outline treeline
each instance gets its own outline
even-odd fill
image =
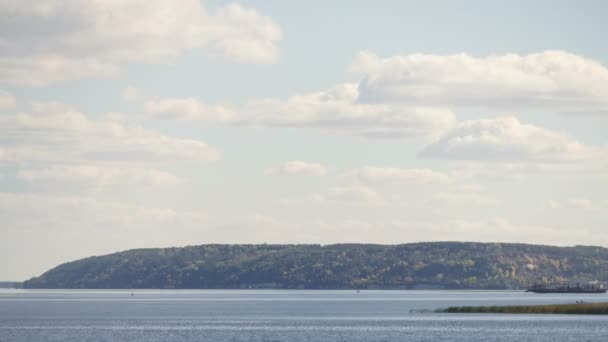
[[[247,288],[322,289],[419,288],[474,289],[520,289],[537,282],[608,280],[608,249],[588,246],[560,247],[520,244],[486,243],[432,242],[396,245],[348,244],[324,245],[206,245],[178,248],[140,249],[93,257],[63,264],[37,277],[24,282],[25,288],[182,288],[186,289]]]

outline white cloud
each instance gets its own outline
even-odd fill
[[[86,186],[101,187],[124,185],[136,186],[155,185],[175,185],[181,183],[180,179],[169,173],[162,171],[149,168],[120,167],[87,165],[53,165],[48,167],[20,169],[16,175],[17,179],[30,182],[45,182],[55,184],[58,182],[63,183],[70,183],[81,184]]]
[[[82,113],[58,103],[35,103],[31,112],[0,117],[0,129],[3,133],[3,142],[0,146],[0,160],[19,162],[33,161],[60,162],[77,162],[85,160],[116,161],[132,162],[136,161],[189,160],[216,160],[221,157],[219,152],[202,141],[169,137],[147,130],[140,126],[130,126],[122,122],[106,119],[94,120],[90,119]]]
[[[107,115],[99,119],[92,119],[74,109],[59,103],[35,103],[29,112],[14,113],[0,117],[0,131],[4,132],[0,146],[0,163],[11,165],[16,169],[16,179],[54,187],[60,184],[88,188],[98,189],[123,185],[176,185],[183,182],[175,176],[157,169],[159,165],[174,161],[213,161],[221,158],[221,152],[198,140],[169,137],[146,129],[138,125],[130,125],[125,119],[116,114]]]
[[[179,98],[175,99],[150,100],[146,102],[145,109],[148,115],[154,118],[161,119],[173,119],[199,121],[220,122],[230,122],[236,120],[236,114],[231,110],[222,106],[211,106],[203,103],[193,98]]]
[[[569,198],[562,200],[550,200],[547,205],[552,209],[560,209],[558,210],[567,209],[571,209],[594,210],[601,210],[608,207],[607,203],[603,203],[595,201],[585,198]]]
[[[63,56],[52,55],[13,57],[0,55],[0,84],[38,85],[42,85],[58,81],[100,76],[107,78],[112,78],[117,77],[120,73],[118,66],[106,62],[100,61],[90,58],[71,59]]]
[[[213,27],[210,31],[214,34],[207,40],[210,49],[215,53],[233,58],[237,61],[245,63],[275,63],[279,58],[279,52],[276,43],[282,39],[282,33],[279,27],[269,18],[261,15],[256,10],[244,8],[236,4],[231,4],[217,10],[213,18]]]
[[[282,39],[282,31],[272,20],[254,10],[231,4],[209,13],[199,0],[134,0],[130,1],[112,0],[73,1],[65,0],[53,1],[23,0],[0,2],[0,67],[0,83],[39,85],[57,81],[95,76],[106,77],[118,74],[124,65],[134,62],[144,62],[153,63],[170,61],[188,49],[203,48],[213,55],[224,56],[239,62],[252,63],[275,63],[279,57],[277,42]]]
[[[0,111],[3,110],[7,110],[14,109],[16,106],[16,101],[15,97],[11,94],[7,92],[0,90]]]
[[[325,166],[321,164],[317,163],[313,163],[296,160],[288,161],[279,167],[267,169],[265,172],[266,175],[273,175],[277,174],[290,175],[299,175],[318,176],[322,176],[326,174],[327,170]]]
[[[409,105],[440,106],[458,106],[488,108],[500,111],[518,109],[543,109],[560,112],[601,113],[608,114],[608,69],[596,61],[563,51],[546,51],[524,55],[511,54],[481,58],[473,57],[466,54],[440,55],[417,54],[380,58],[371,52],[363,51],[357,56],[351,66],[352,70],[363,74],[364,78],[359,87],[361,101],[369,103],[405,103]]]
[[[427,146],[420,152],[420,156],[424,157],[459,160],[504,161],[520,161],[559,162],[574,161],[588,158],[593,152],[592,148],[587,147],[575,139],[565,134],[552,131],[532,125],[520,123],[516,117],[501,117],[501,118],[464,121],[445,133],[436,141]]]
[[[224,123],[236,125],[247,125],[277,127],[309,127],[350,134],[355,134],[370,137],[406,137],[433,134],[453,125],[455,121],[453,113],[445,108],[420,107],[378,104],[358,104],[359,93],[356,84],[344,83],[325,91],[292,96],[285,100],[274,98],[252,101],[241,107],[235,108],[207,105],[193,98],[179,99],[164,99],[148,101],[145,105],[146,110],[149,115],[156,118],[195,120]]]
[[[369,184],[380,183],[394,183],[417,184],[446,183],[450,182],[450,176],[440,172],[429,169],[423,168],[418,169],[414,168],[398,168],[382,167],[364,166],[349,171],[343,174],[343,177],[361,183]]]
[[[470,185],[468,186],[460,186],[444,189],[444,191],[439,192],[434,195],[429,203],[434,207],[438,204],[444,204],[450,206],[469,206],[473,205],[477,207],[482,206],[493,206],[497,205],[499,201],[484,194],[480,186],[478,185]]]
[[[362,206],[383,206],[387,204],[386,199],[374,189],[360,185],[354,185],[350,186],[345,186],[333,187],[322,193],[316,193],[311,196],[311,200],[322,203],[327,203],[342,204]]]
[[[556,171],[579,170],[578,165],[568,164],[559,164],[558,167],[554,164],[550,163],[528,162],[508,162],[498,163],[486,162],[466,161],[460,163],[452,172],[455,178],[463,179],[506,180],[504,179],[521,181],[526,179],[532,175],[541,175],[545,176]]]

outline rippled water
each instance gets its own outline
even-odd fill
[[[131,291],[50,291],[0,290],[0,342],[23,341],[209,341],[219,342],[228,341],[440,341],[608,341],[608,316],[558,315],[440,314],[431,310],[454,305],[490,305],[572,303],[578,300],[592,301],[608,301],[608,295],[543,295],[510,291],[369,291],[275,291],[268,290],[226,291],[135,291],[132,296]]]

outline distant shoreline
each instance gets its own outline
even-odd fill
[[[23,282],[11,281],[0,281],[0,289],[16,289],[23,288]]]

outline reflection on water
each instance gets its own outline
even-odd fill
[[[608,316],[438,314],[431,310],[454,305],[501,305],[561,303],[608,301],[608,295],[542,295],[510,291],[360,291],[283,291],[269,290],[231,291],[133,291],[89,291],[1,290],[0,295],[0,341],[263,341],[497,341],[604,341],[608,333]]]

